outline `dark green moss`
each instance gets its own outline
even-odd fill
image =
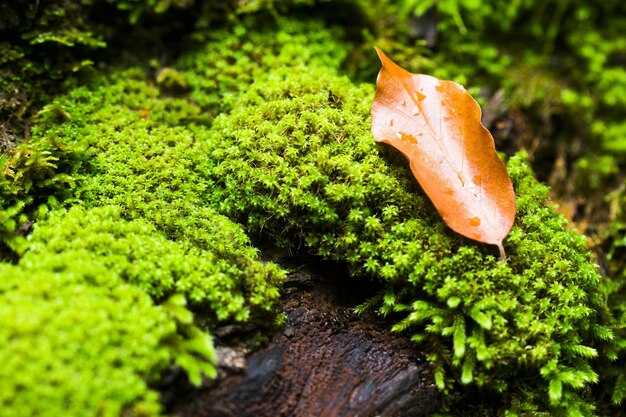
[[[0,152],[4,153],[28,138],[32,116],[49,100],[76,85],[77,79],[91,72],[94,67],[103,68],[121,60],[143,66],[155,54],[175,56],[183,36],[197,26],[205,27],[227,20],[227,16],[234,14],[237,8],[236,2],[227,0],[218,2],[182,0],[44,0],[33,2],[11,0],[0,3]],[[166,53],[167,45],[174,45]]]
[[[603,286],[612,314],[612,323],[615,330],[615,339],[613,343],[604,347],[600,361],[600,372],[603,383],[598,390],[604,408],[603,415],[621,415],[618,411],[626,398],[626,270],[625,251],[626,244],[624,224],[620,221],[612,222],[611,228],[607,233],[604,250],[608,250],[606,267],[608,276],[603,278]]]

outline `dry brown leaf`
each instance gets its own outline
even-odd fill
[[[383,66],[378,76],[376,93],[372,108],[372,132],[376,141],[388,143],[399,150],[409,159],[412,172],[448,226],[461,235],[482,242],[499,246],[501,259],[506,259],[502,242],[509,232],[513,224],[516,210],[513,186],[504,164],[496,154],[494,141],[490,133],[481,123],[481,111],[479,105],[460,84],[450,81],[443,81],[428,75],[412,74],[391,61],[380,49],[375,48]]]

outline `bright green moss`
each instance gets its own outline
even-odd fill
[[[16,361],[16,368],[7,368],[8,375],[14,374],[19,367],[26,369],[24,386],[27,391],[45,369],[57,366],[66,370],[69,375],[52,373],[41,384],[51,415],[57,414],[66,398],[70,403],[64,415],[158,415],[158,396],[145,385],[173,361],[184,368],[197,384],[201,374],[213,375],[212,364],[202,360],[213,355],[206,342],[208,336],[192,325],[193,317],[183,306],[186,300],[203,325],[213,326],[219,322],[252,321],[271,323],[279,296],[278,289],[285,273],[273,264],[261,263],[240,226],[210,208],[212,185],[206,178],[208,147],[206,125],[210,120],[192,100],[162,97],[158,88],[147,80],[141,71],[131,70],[117,74],[112,80],[96,78],[92,86],[79,88],[58,99],[42,112],[33,131],[33,143],[50,141],[81,150],[80,155],[90,155],[88,163],[83,166],[78,196],[84,203],[67,211],[53,211],[36,223],[35,230],[22,249],[29,249],[16,268],[5,266],[28,286],[57,275],[75,277],[81,284],[59,292],[54,305],[40,314],[45,317],[56,305],[68,304],[68,314],[75,317],[77,308],[84,314],[99,317],[113,304],[120,308],[97,324],[82,316],[73,321],[62,315],[41,338],[42,344],[56,350],[54,335],[70,342],[68,349],[74,348],[65,328],[76,328],[76,344],[84,338],[83,329],[110,328],[113,341],[96,332],[94,346],[64,354],[64,362],[58,362],[46,352],[34,350],[23,358],[33,361],[32,371]],[[92,307],[66,302],[71,293],[86,299],[94,294],[129,291],[149,305],[144,309],[132,302],[100,300]],[[135,323],[150,318],[154,311],[172,312],[162,339],[157,329],[150,333],[150,339],[144,344],[143,327],[134,330]],[[32,398],[16,396],[14,401],[5,400],[6,409],[18,416],[34,414],[44,405],[36,401],[26,408]],[[83,363],[85,375],[74,379],[89,378],[93,383],[78,387],[72,382],[54,382],[72,377]],[[12,307],[10,314],[23,315],[25,304],[21,298]],[[6,337],[23,346],[41,340],[19,339],[12,334]],[[5,392],[12,393],[23,388],[7,382]],[[13,345],[7,345],[0,355],[14,355]],[[92,362],[98,354],[110,357],[111,361]],[[60,155],[51,160],[56,164],[69,162]],[[116,365],[127,357],[132,359],[128,366]],[[56,177],[51,170],[48,176],[59,182],[66,177]],[[18,298],[25,291],[20,286],[15,292]],[[82,398],[91,393],[92,404]],[[107,380],[114,380],[106,388],[101,387]],[[156,325],[154,321],[145,320],[146,326]],[[120,357],[107,352],[114,349]]]
[[[72,193],[75,188],[79,172],[86,158],[79,148],[74,148],[52,137],[43,137],[21,144],[5,156],[0,156],[0,260],[12,259],[24,250],[25,243],[22,237],[28,230],[30,224],[50,209],[71,202]],[[20,227],[25,229],[20,233]]]
[[[223,215],[245,224],[249,232],[263,235],[285,245],[304,245],[314,253],[349,264],[355,275],[376,277],[385,287],[371,303],[396,322],[394,330],[404,332],[429,351],[430,357],[437,365],[436,381],[444,389],[472,386],[499,396],[500,411],[512,414],[592,415],[594,406],[589,389],[598,378],[595,359],[599,354],[616,357],[620,348],[612,342],[598,276],[581,237],[566,229],[565,221],[546,204],[548,189],[537,183],[520,155],[510,159],[507,165],[516,187],[518,210],[516,224],[505,242],[509,263],[496,262],[496,248],[465,240],[445,227],[395,151],[374,143],[369,132],[369,106],[374,93],[371,86],[358,87],[335,73],[346,52],[336,33],[317,22],[299,23],[282,19],[260,30],[250,30],[251,19],[228,31],[198,35],[208,46],[185,56],[153,84],[140,70],[121,71],[61,97],[43,112],[32,134],[35,141],[53,140],[84,150],[91,159],[78,193],[85,207],[51,214],[31,238],[32,258],[22,258],[19,268],[62,274],[69,259],[80,258],[86,269],[100,265],[141,288],[160,301],[174,292],[182,292],[196,312],[218,320],[244,320],[274,310],[283,273],[271,264],[260,263],[241,228]],[[466,73],[483,76],[503,75],[510,63],[495,47],[478,48],[472,43],[457,42],[459,56],[481,57],[479,68]],[[177,362],[193,369],[193,356],[179,356]],[[17,203],[8,206],[12,220],[23,209]],[[13,220],[6,229],[12,233],[20,222]],[[460,14],[472,2],[463,2],[456,10]],[[439,71],[453,73],[453,63]],[[485,68],[492,57],[498,61],[493,67]],[[463,21],[467,29],[477,22]]]
[[[83,88],[72,91],[66,99],[59,99],[55,105],[69,115],[69,120],[61,124],[55,119],[44,119],[34,130],[35,135],[57,136],[68,142],[84,147],[93,155],[92,168],[95,174],[84,179],[81,196],[89,206],[111,204],[121,207],[123,217],[130,219],[142,218],[148,220],[172,240],[183,240],[213,253],[225,264],[230,265],[224,278],[224,286],[231,288],[229,297],[217,292],[221,298],[236,297],[236,287],[246,294],[246,303],[266,311],[271,310],[278,296],[277,285],[284,275],[274,265],[256,262],[257,254],[248,244],[248,239],[237,226],[207,207],[212,188],[204,173],[209,150],[204,125],[211,121],[197,103],[215,112],[222,94],[233,94],[252,82],[266,66],[280,67],[294,60],[298,62],[317,62],[336,65],[341,57],[340,50],[332,40],[332,33],[321,30],[320,23],[299,24],[285,21],[281,33],[268,32],[247,34],[243,27],[216,35],[220,39],[209,43],[208,50],[182,59],[179,66],[187,71],[184,79],[196,92],[191,99],[163,98],[156,87],[146,82],[142,73],[135,70],[118,74],[112,84],[101,81],[97,89]],[[237,317],[248,317],[248,309],[241,304],[242,311],[231,314]],[[304,35],[310,32],[320,33],[319,39],[309,39]],[[230,317],[230,312],[214,310],[219,317]],[[246,58],[252,50],[260,62]],[[305,41],[313,45],[308,49],[300,48]],[[168,292],[172,288],[160,288],[160,292]],[[188,288],[198,294],[202,292],[197,288]],[[202,304],[197,295],[194,304]]]
[[[325,233],[336,234],[338,229],[342,230],[341,247],[348,257],[357,256],[363,243],[354,236],[366,235],[371,239],[377,239],[381,221],[391,222],[408,215],[412,210],[426,217],[423,201],[395,190],[405,190],[411,187],[409,179],[402,175],[400,169],[383,165],[373,142],[360,140],[368,131],[367,120],[368,104],[373,94],[371,87],[355,88],[347,78],[338,78],[328,69],[301,68],[296,71],[276,71],[267,82],[254,84],[237,104],[237,109],[230,114],[219,117],[213,127],[215,151],[210,155],[219,164],[210,171],[213,179],[220,187],[214,193],[215,203],[222,212],[245,221],[250,230],[268,232],[278,236],[300,237],[312,246],[321,246],[323,255],[331,255],[336,243],[325,240]],[[368,200],[385,202],[379,206],[365,207],[363,202]],[[303,235],[299,232],[304,228],[316,231]]]
[[[598,380],[589,360],[598,355],[594,345],[611,337],[610,331],[601,325],[597,313],[604,308],[599,286],[600,278],[581,237],[565,228],[565,220],[546,205],[548,189],[537,183],[521,157],[512,158],[508,165],[516,189],[518,210],[516,224],[505,242],[509,263],[497,262],[494,248],[469,241],[448,230],[410,178],[405,164],[395,165],[389,151],[374,142],[369,131],[369,105],[374,93],[370,86],[356,87],[330,70],[303,69],[299,71],[276,71],[266,80],[254,84],[241,96],[232,112],[217,119],[212,127],[215,165],[209,172],[219,191],[214,193],[219,210],[244,222],[252,233],[261,233],[292,244],[302,243],[324,257],[348,262],[355,274],[375,275],[387,284],[376,305],[397,320],[394,330],[408,332],[430,352],[430,359],[438,364],[436,379],[441,388],[462,384],[474,384],[486,390],[501,393],[510,412],[531,412],[548,411],[554,415],[589,415],[594,406],[584,398],[586,388]]]
[[[84,251],[75,251],[58,255],[51,252],[28,255],[16,266],[0,263],[0,320],[3,324],[0,329],[0,358],[3,364],[0,370],[0,414],[7,417],[37,416],[101,416],[116,417],[122,415],[147,417],[161,415],[158,394],[147,387],[175,360],[190,372],[197,384],[201,372],[214,376],[215,370],[211,361],[216,359],[210,340],[190,324],[190,314],[176,298],[157,307],[143,291],[121,281],[118,275],[91,253]]]
[[[207,206],[211,188],[203,172],[208,151],[207,144],[202,138],[206,131],[203,126],[191,124],[201,111],[189,100],[159,97],[159,89],[145,81],[139,71],[127,71],[117,75],[112,83],[105,82],[94,89],[79,88],[57,102],[71,117],[62,125],[53,120],[43,120],[35,131],[36,135],[57,136],[69,143],[82,147],[93,156],[90,166],[90,174],[84,177],[79,194],[87,207],[117,206],[116,213],[125,219],[142,219],[142,222],[123,225],[116,220],[109,222],[81,219],[81,215],[71,215],[60,227],[51,222],[44,241],[56,240],[60,249],[64,245],[72,246],[58,236],[78,236],[74,244],[97,252],[107,245],[97,240],[102,237],[111,240],[115,236],[127,234],[127,239],[119,242],[119,258],[108,261],[123,270],[130,268],[135,272],[122,274],[141,286],[157,299],[175,292],[184,293],[193,308],[221,321],[232,320],[244,321],[259,313],[265,315],[272,311],[279,297],[278,286],[285,275],[276,265],[259,263],[257,251],[251,247],[242,229]],[[135,248],[143,238],[147,240],[144,247]]]
[[[49,253],[71,253],[85,251],[100,256],[99,262],[128,282],[142,289],[158,302],[162,301],[176,293],[185,295],[193,309],[205,313],[204,317],[222,321],[230,320],[243,321],[250,319],[250,309],[268,310],[267,299],[277,299],[278,291],[271,281],[263,281],[265,271],[258,263],[243,270],[239,269],[232,252],[227,258],[227,247],[221,252],[203,250],[186,240],[170,241],[151,224],[141,219],[130,221],[122,220],[119,207],[106,206],[88,210],[76,206],[67,212],[51,213],[44,223],[39,223],[29,242],[29,257],[44,257]],[[212,235],[207,238],[214,240],[216,245],[232,245],[225,231],[221,231],[222,235]]]

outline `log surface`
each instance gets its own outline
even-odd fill
[[[439,408],[440,399],[432,378],[432,368],[405,337],[397,337],[390,334],[388,325],[375,315],[357,316],[353,313],[349,285],[339,285],[330,277],[319,278],[306,272],[299,272],[293,276],[282,306],[288,318],[286,326],[273,336],[268,345],[246,357],[238,357],[236,350],[222,348],[222,376],[216,384],[176,399],[169,413],[183,417],[358,417],[378,416],[393,417],[430,415]],[[359,285],[354,279],[347,284]]]

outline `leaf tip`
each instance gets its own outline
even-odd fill
[[[376,46],[374,46],[374,48],[384,68],[386,62],[390,61],[389,59],[384,53],[381,49]]]
[[[376,46],[373,46],[381,62],[383,68],[382,69],[387,71],[390,75],[398,77],[409,77],[412,75],[407,71],[399,66],[386,55],[381,49]]]

